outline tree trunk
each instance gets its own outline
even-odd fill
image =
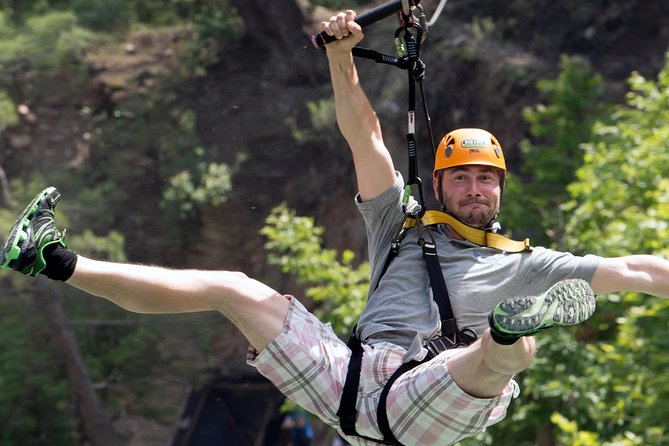
[[[272,54],[279,54],[285,56],[290,56],[301,51],[308,43],[308,31],[309,23],[306,9],[299,0],[231,0],[232,5],[236,8],[245,25],[247,37]]]
[[[35,288],[35,299],[39,309],[44,312],[50,326],[55,344],[66,365],[68,379],[77,403],[77,409],[83,428],[87,443],[93,446],[122,446],[124,443],[114,429],[110,418],[102,409],[99,399],[94,389],[76,340],[68,325],[59,297],[55,289],[47,283],[47,278],[37,278],[38,282]]]
[[[262,53],[257,56],[271,59],[271,63],[259,62],[258,66],[269,67],[272,71],[268,74],[274,79],[284,79],[285,85],[319,84],[328,80],[327,65],[321,52],[313,47],[309,37],[315,32],[304,0],[231,0],[231,4],[235,7],[245,26],[246,41]],[[253,47],[248,50],[253,51]]]
[[[0,206],[7,206],[11,204],[11,198],[8,180],[5,172],[1,164],[0,166]]]

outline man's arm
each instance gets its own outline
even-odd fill
[[[641,292],[660,297],[669,297],[669,261],[650,255],[632,255],[622,257],[602,259],[595,272],[591,284],[593,291],[597,294],[622,291]]]
[[[360,26],[354,22],[355,13],[350,10],[332,17],[329,21],[322,23],[322,29],[327,33],[335,36],[338,40],[327,45],[326,47],[334,95],[338,125],[352,152],[360,196],[363,201],[367,201],[379,195],[391,186],[395,180],[395,171],[392,159],[383,141],[380,123],[366,95],[361,87],[351,50],[364,37]]]

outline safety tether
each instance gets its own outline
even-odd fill
[[[354,56],[373,60],[377,63],[392,65],[407,71],[408,75],[408,97],[407,130],[406,136],[408,156],[408,176],[405,187],[407,200],[411,192],[412,186],[416,186],[418,193],[418,201],[421,207],[420,213],[422,214],[426,208],[422,186],[422,181],[419,175],[416,138],[416,82],[419,86],[423,105],[423,110],[427,126],[433,153],[437,152],[432,137],[431,123],[427,106],[422,82],[425,76],[425,64],[419,59],[421,45],[424,35],[423,27],[415,22],[411,9],[399,11],[401,26],[395,31],[395,44],[399,56],[390,56],[367,48],[355,47],[351,50]],[[415,5],[418,9],[422,12],[420,5]]]

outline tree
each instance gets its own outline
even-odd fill
[[[615,256],[633,253],[651,253],[665,258],[669,257],[666,241],[669,233],[669,166],[666,161],[665,145],[669,137],[669,54],[665,66],[654,81],[634,72],[629,79],[630,90],[624,104],[613,109],[610,122],[599,121],[596,125],[593,140],[585,146],[585,163],[576,173],[577,180],[569,187],[572,199],[567,208],[570,216],[567,227],[569,246],[575,250],[586,250],[609,256]],[[599,418],[613,428],[610,435],[598,431],[601,438],[627,437],[626,444],[660,445],[669,443],[669,432],[665,426],[669,411],[663,402],[669,395],[669,386],[664,378],[669,362],[666,355],[668,345],[665,334],[669,315],[669,301],[632,293],[601,298],[596,324],[611,334],[593,350],[600,365],[592,380],[605,383],[608,412]]]
[[[331,323],[335,331],[341,336],[350,332],[365,304],[369,282],[369,265],[366,261],[355,267],[354,263],[355,257],[352,251],[346,250],[340,254],[335,250],[323,249],[322,235],[324,231],[323,227],[315,226],[313,218],[297,216],[284,204],[274,209],[268,217],[261,232],[268,240],[265,246],[268,251],[268,261],[272,264],[279,266],[283,272],[293,275],[300,284],[307,286],[306,296],[316,302],[315,314],[323,320]]]
[[[103,409],[91,379],[78,343],[70,328],[59,298],[54,288],[46,283],[46,278],[41,278],[31,286],[26,286],[22,277],[12,274],[10,284],[4,287],[8,294],[31,296],[33,311],[43,316],[49,327],[49,340],[53,342],[57,351],[61,366],[65,368],[69,386],[74,397],[76,409],[86,441],[92,445],[123,445],[121,438],[115,430],[110,417]],[[40,407],[31,407],[15,421],[17,428],[3,434],[3,439],[12,442],[25,440],[30,431],[36,436],[49,435],[51,430],[64,430],[59,424],[69,424],[64,420],[48,420],[36,418],[34,424],[40,427],[30,427],[34,423],[30,421],[35,415],[31,411],[40,412],[45,411],[48,406],[48,402]],[[41,382],[44,388],[35,390],[39,392],[46,392],[45,387],[60,387],[50,381],[59,379],[53,370],[40,370],[31,363],[26,363],[24,372],[30,375],[35,382]],[[118,251],[118,238],[114,244],[114,235],[109,239],[101,237],[97,243],[93,241],[86,244],[88,249],[106,251],[110,246],[112,251]],[[0,209],[0,221],[3,227],[10,227],[19,210]],[[17,190],[21,191],[22,197],[39,186],[15,183]],[[7,362],[0,361],[0,367],[8,366],[15,368],[10,356]],[[33,319],[24,319],[26,332],[30,331],[26,325]],[[22,388],[12,389],[19,394],[26,393]],[[22,306],[20,300],[9,305]],[[59,444],[58,439],[52,438],[53,444]],[[30,350],[30,346],[23,345],[26,352]],[[35,183],[45,183],[40,179],[35,179]],[[27,332],[18,336],[28,336]],[[58,404],[56,396],[53,404]],[[16,351],[19,356],[25,353]],[[23,311],[16,308],[12,311]],[[28,202],[27,198],[20,202]]]
[[[77,342],[69,326],[59,298],[54,288],[46,283],[46,279],[42,278],[38,281],[34,294],[38,309],[43,311],[50,326],[56,348],[65,362],[69,383],[75,398],[78,412],[87,442],[94,446],[120,446],[124,443],[114,428],[109,415],[103,409],[98,396],[93,386]]]
[[[602,296],[598,300],[598,310],[588,323],[575,329],[549,332],[539,337],[539,356],[531,369],[520,377],[524,390],[521,402],[513,406],[509,419],[490,431],[485,438],[495,443],[592,446],[599,445],[664,445],[669,441],[666,423],[669,412],[663,403],[669,395],[665,375],[668,364],[666,329],[669,316],[669,301],[631,293]],[[595,253],[606,256],[617,256],[635,253],[649,253],[665,257],[669,256],[666,240],[669,233],[669,169],[664,148],[669,134],[669,58],[666,66],[655,81],[646,79],[635,72],[629,79],[631,90],[628,94],[626,104],[608,107],[602,117],[594,123],[592,135],[580,145],[583,151],[582,165],[575,170],[572,183],[565,187],[571,197],[563,206],[566,218],[562,244],[576,254]],[[537,169],[553,169],[548,164]]]
[[[307,42],[308,17],[306,9],[299,0],[274,0],[270,1],[258,0],[230,0],[232,5],[234,6],[245,25],[246,36],[255,42],[269,54],[285,56],[293,56],[303,48]]]
[[[583,151],[579,145],[590,140],[593,126],[600,113],[599,99],[601,95],[601,77],[593,72],[587,63],[576,57],[562,56],[561,61],[561,71],[557,79],[544,79],[537,82],[537,89],[547,95],[547,103],[525,108],[524,113],[525,121],[529,124],[532,140],[523,140],[520,145],[523,163],[520,178],[510,177],[505,205],[504,214],[514,231],[521,235],[531,235],[534,244],[544,246],[553,245],[560,248],[565,224],[562,206],[570,198],[565,186],[573,181],[576,169],[583,164]]]

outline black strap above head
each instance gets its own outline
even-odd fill
[[[377,63],[389,64],[408,71],[408,94],[407,131],[406,136],[409,161],[408,166],[408,177],[406,182],[407,186],[416,186],[418,193],[418,200],[421,206],[421,217],[426,208],[422,184],[418,169],[417,148],[415,130],[416,110],[416,82],[419,82],[424,114],[428,128],[433,152],[435,152],[434,142],[432,136],[431,124],[422,82],[425,77],[425,64],[419,59],[421,44],[423,37],[423,28],[415,22],[411,13],[407,14],[400,13],[401,26],[396,30],[395,39],[398,50],[399,57],[389,56],[367,48],[355,47],[351,50],[354,56],[373,60]],[[400,35],[404,39],[402,44],[400,40]]]

